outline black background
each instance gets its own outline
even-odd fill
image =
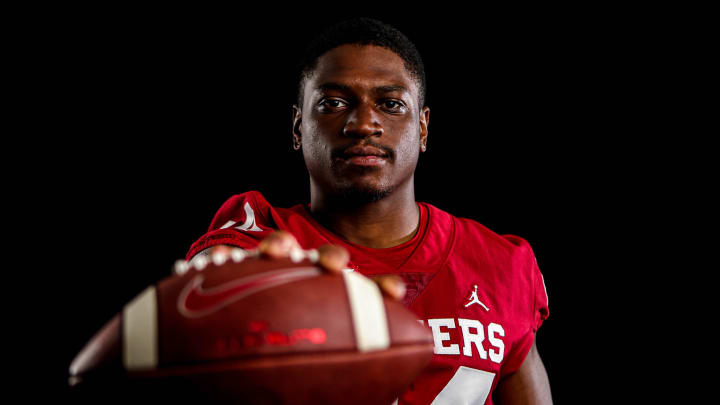
[[[53,270],[43,273],[43,285],[55,291],[41,311],[45,333],[34,351],[49,378],[53,392],[64,393],[68,364],[93,333],[147,285],[170,274],[171,266],[207,228],[216,210],[230,195],[257,189],[275,206],[289,206],[309,200],[308,178],[300,155],[291,148],[291,116],[296,86],[294,67],[305,44],[320,29],[339,18],[314,15],[233,14],[153,11],[101,10],[88,19],[77,16],[55,23],[40,39],[30,73],[41,86],[36,95],[46,114],[36,119],[47,133],[44,181],[33,206],[47,244],[54,248]],[[525,237],[533,247],[549,292],[550,316],[536,338],[549,375],[556,403],[574,403],[579,395],[592,391],[597,401],[610,400],[626,381],[625,363],[642,361],[636,334],[647,328],[642,312],[647,302],[632,287],[650,270],[634,267],[635,235],[644,229],[645,204],[635,197],[654,187],[661,177],[642,157],[653,149],[652,134],[643,130],[648,104],[656,92],[655,49],[661,45],[660,32],[617,18],[609,19],[585,10],[568,19],[547,9],[541,14],[524,13],[427,15],[423,18],[364,13],[398,27],[417,45],[426,65],[430,117],[428,151],[421,156],[416,174],[416,197],[458,216],[472,218],[500,234],[509,233]]]

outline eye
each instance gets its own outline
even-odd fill
[[[405,104],[400,101],[392,99],[382,100],[381,106],[385,109],[391,112],[404,112],[405,110]]]
[[[348,105],[345,101],[335,98],[329,98],[321,100],[318,104],[318,107],[321,112],[332,112],[340,110],[344,108]]]

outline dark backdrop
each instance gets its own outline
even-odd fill
[[[156,13],[150,17],[102,14],[63,25],[46,37],[39,59],[49,67],[37,78],[46,84],[47,127],[50,135],[49,184],[43,190],[38,211],[58,219],[44,224],[56,230],[51,245],[61,248],[56,258],[62,271],[50,273],[48,283],[62,287],[62,301],[55,296],[47,317],[57,334],[54,346],[37,349],[52,360],[47,369],[53,389],[63,391],[69,362],[96,330],[144,287],[170,274],[171,266],[207,228],[216,210],[232,194],[259,189],[274,206],[288,206],[309,200],[308,176],[300,155],[291,148],[291,106],[295,99],[294,66],[305,42],[328,21],[323,18],[245,16],[236,19]],[[631,120],[639,107],[637,99],[647,84],[640,37],[631,30],[583,15],[568,20],[550,12],[538,18],[513,14],[422,18],[397,18],[369,13],[398,27],[416,43],[426,63],[430,116],[428,152],[421,156],[416,174],[416,197],[458,216],[475,219],[498,233],[512,233],[526,238],[534,249],[550,295],[550,317],[537,335],[538,345],[549,374],[556,403],[574,403],[577,395],[623,373],[615,368],[618,338],[632,336],[632,330],[622,330],[618,311],[630,311],[640,300],[628,300],[624,289],[629,277],[624,263],[625,235],[640,226],[627,219],[638,209],[627,196],[648,184],[632,162],[644,140]],[[612,399],[611,392],[592,390]]]

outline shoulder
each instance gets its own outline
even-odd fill
[[[227,228],[235,225],[239,223],[250,229],[256,230],[257,227],[263,224],[270,225],[271,212],[273,208],[261,193],[254,190],[243,193],[234,195],[227,199],[219,209],[216,214],[210,225],[209,230]]]
[[[424,203],[428,208],[431,216],[434,221],[436,226],[452,227],[454,240],[461,242],[455,245],[460,248],[466,246],[473,249],[480,247],[484,250],[488,250],[494,253],[506,252],[510,254],[526,255],[532,252],[529,242],[522,237],[511,234],[499,234],[474,219],[456,216],[438,208],[430,204]]]
[[[226,200],[220,208],[218,212],[229,212],[236,211],[239,209],[244,209],[245,205],[248,205],[255,210],[267,208],[272,208],[263,195],[258,191],[253,190],[242,193],[233,195]]]
[[[227,199],[217,211],[205,234],[192,245],[186,256],[186,260],[189,260],[199,253],[217,245],[225,245],[237,247],[244,249],[252,249],[269,234],[277,229],[278,225],[275,220],[274,210],[261,193],[253,190],[240,194],[234,195]]]
[[[239,202],[249,202],[260,203],[270,205],[260,191],[253,190],[249,190],[249,191],[231,196],[226,201],[223,205],[231,204],[235,204]]]

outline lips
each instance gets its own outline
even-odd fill
[[[345,150],[344,157],[350,158],[356,156],[373,156],[382,158],[386,158],[388,155],[381,150],[377,148],[369,146],[355,146]]]
[[[342,156],[342,160],[347,164],[353,167],[362,167],[367,168],[384,166],[387,162],[387,156],[389,155],[378,148],[370,146],[354,146],[345,150]]]

